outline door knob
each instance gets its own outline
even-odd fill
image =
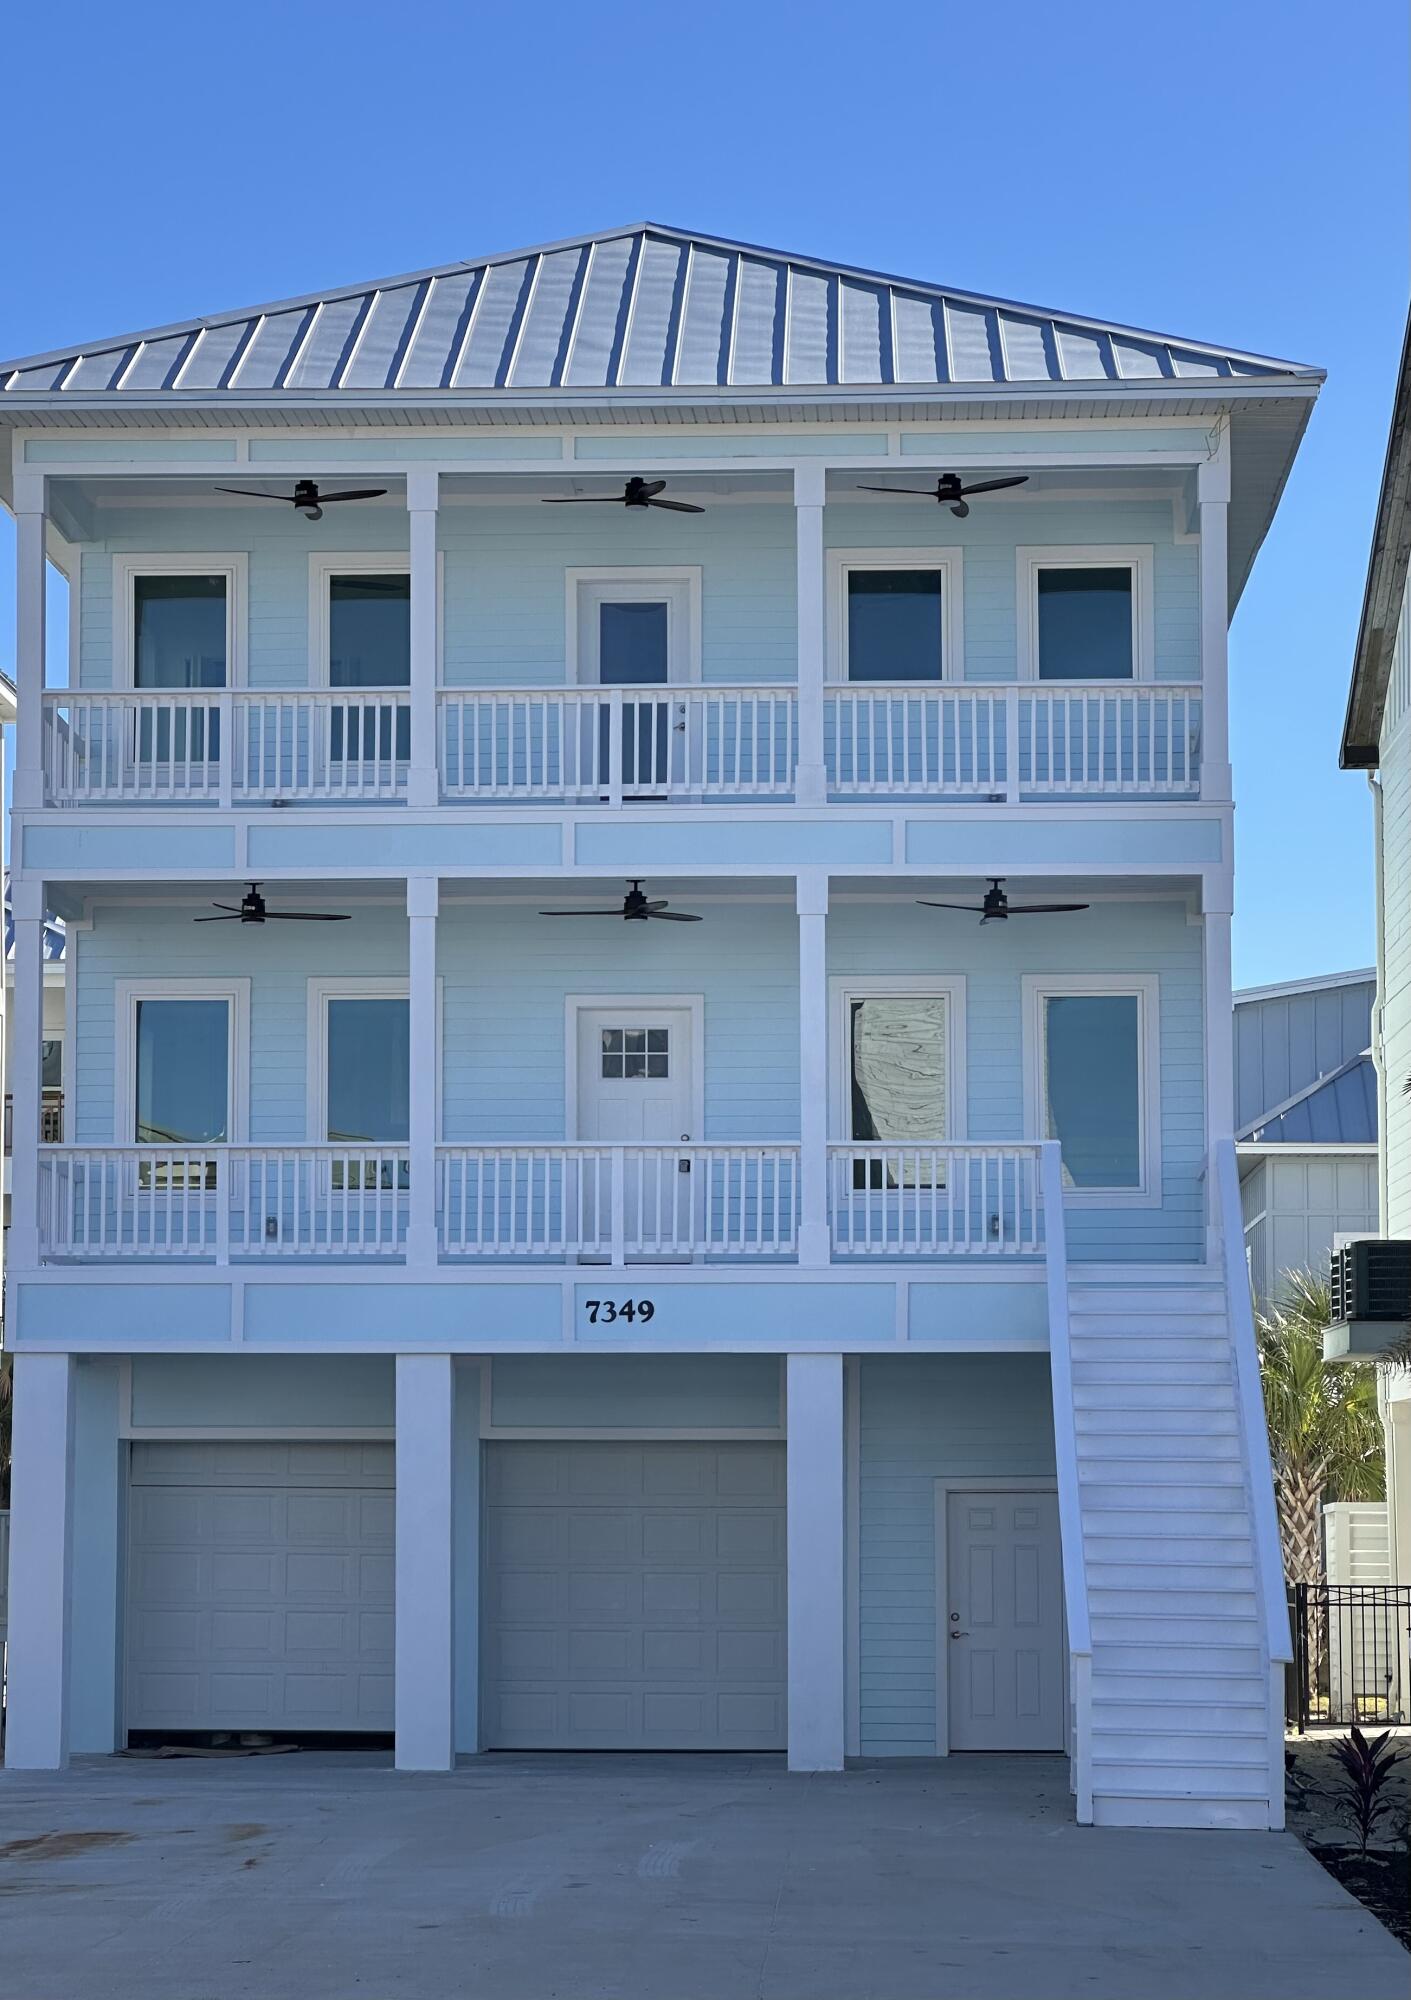
[[[955,1640],[970,1635],[966,1632],[957,1630],[952,1630],[949,1635],[950,1639]]]

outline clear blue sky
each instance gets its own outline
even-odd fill
[[[23,8],[6,30],[8,170],[0,354],[16,354],[646,217],[1323,365],[1331,378],[1234,626],[1232,735],[1240,807],[1236,979],[1253,984],[1372,960],[1370,816],[1364,779],[1336,771],[1336,752],[1407,294],[1407,18],[1395,0],[1265,6],[1194,0],[1173,11],[1096,0],[1076,13],[1029,0],[988,8],[898,0],[885,9],[721,0],[709,7],[528,5],[506,10],[449,4],[203,7],[142,1],[122,14],[78,0],[61,19]],[[0,664],[13,658],[9,521],[0,532]]]

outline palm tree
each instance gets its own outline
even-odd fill
[[[1328,1279],[1309,1271],[1289,1273],[1278,1304],[1257,1316],[1261,1371],[1285,1563],[1290,1582],[1316,1583],[1323,1577],[1320,1512],[1324,1500],[1371,1500],[1385,1495],[1384,1438],[1377,1403],[1375,1367],[1369,1363],[1325,1363],[1322,1336],[1331,1319]]]

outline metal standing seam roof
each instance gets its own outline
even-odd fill
[[[1370,1051],[1365,1051],[1312,1084],[1240,1136],[1257,1144],[1329,1144],[1376,1145],[1378,1138],[1377,1088],[1375,1070]]]
[[[1318,369],[654,225],[638,225],[0,363],[4,396],[126,397],[144,401],[227,394],[239,398],[335,391],[357,396],[438,392],[824,386],[1205,382],[1297,376],[1321,380]]]

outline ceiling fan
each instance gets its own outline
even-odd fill
[[[1090,906],[1085,903],[1057,903],[1011,906],[1002,885],[1003,878],[988,878],[991,884],[980,905],[961,904],[917,899],[921,906],[942,909],[959,910],[980,915],[982,925],[1026,914],[1048,914],[1077,912],[1087,910]]]
[[[666,510],[695,514],[705,512],[704,508],[694,504],[658,498],[667,483],[664,479],[648,481],[638,475],[628,478],[622,495],[583,496],[544,496],[542,504],[622,504],[628,508],[641,510],[654,507]]]
[[[888,494],[929,498],[942,505],[949,505],[957,518],[966,518],[970,512],[966,496],[996,491],[1027,483],[1028,474],[964,484],[959,474],[948,473],[940,476],[934,489],[910,489],[861,485],[859,490]]]
[[[549,910],[538,913],[546,917],[618,917],[628,921],[655,919],[666,921],[693,923],[704,920],[698,915],[670,911],[666,899],[648,899],[642,890],[640,879],[633,879],[620,909],[578,910]]]
[[[324,506],[339,502],[385,497],[387,489],[354,489],[322,494],[316,482],[307,478],[295,481],[295,488],[292,495],[276,494],[245,489],[215,488],[219,492],[245,497],[264,499],[290,504],[309,522],[321,520]]]
[[[198,917],[192,920],[199,923],[237,921],[243,924],[262,924],[268,921],[300,921],[335,922],[351,920],[347,913],[320,913],[268,911],[257,882],[251,882],[239,906],[217,903],[212,906],[217,910],[228,914]]]

